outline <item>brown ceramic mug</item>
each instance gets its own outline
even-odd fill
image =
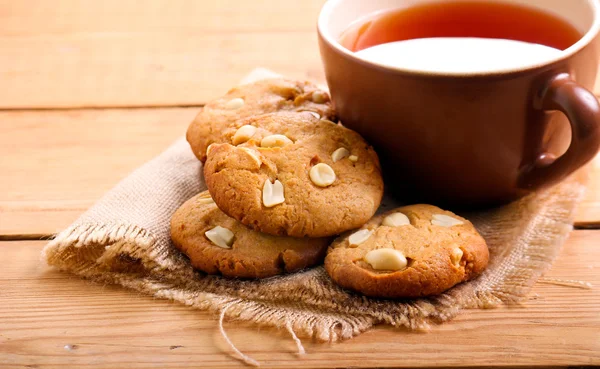
[[[596,0],[529,0],[526,5],[556,14],[579,30],[583,36],[579,41],[550,60],[532,66],[499,71],[468,73],[435,73],[384,66],[363,60],[339,44],[340,35],[351,23],[364,16],[380,10],[406,7],[429,0],[329,0],[324,6],[318,20],[319,43],[327,80],[335,107],[344,124],[360,133],[375,146],[382,160],[385,175],[399,188],[406,184],[421,195],[419,199],[457,205],[474,206],[503,203],[520,197],[532,191],[558,182],[592,159],[600,148],[600,107],[596,98],[589,90],[594,87],[599,61],[600,3]],[[508,3],[524,4],[519,0],[497,0]]]

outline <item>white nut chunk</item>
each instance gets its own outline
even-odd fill
[[[231,248],[233,241],[234,236],[233,232],[226,228],[219,226],[217,226],[205,232],[205,236],[213,243],[218,246],[222,248]]]
[[[317,119],[321,119],[321,117],[319,113],[312,111],[306,111],[309,113]]]
[[[460,267],[460,262],[463,256],[463,250],[458,247],[452,251],[451,258],[453,264],[458,267],[459,265]]]
[[[272,207],[279,204],[283,203],[285,201],[283,185],[279,180],[275,180],[272,184],[268,178],[263,187],[263,191],[262,195],[263,205],[266,207]]]
[[[363,243],[370,238],[373,232],[367,229],[363,229],[356,232],[349,236],[348,240],[350,246],[355,246],[359,245]]]
[[[464,224],[464,222],[460,220],[447,215],[441,214],[434,214],[431,221],[432,224],[438,226],[447,227],[449,228],[453,226]]]
[[[197,202],[199,204],[207,204],[214,203],[214,201],[210,195],[209,192],[198,197]]]
[[[293,144],[293,141],[288,138],[287,136],[279,134],[273,134],[275,135],[271,135],[264,137],[261,141],[261,147],[265,148],[284,147],[288,145]]]
[[[329,186],[334,183],[336,179],[336,175],[332,168],[328,165],[324,163],[319,163],[312,167],[309,172],[309,176],[312,182],[316,185],[320,187],[325,187]]]
[[[210,198],[201,198],[197,200],[197,203],[200,204],[209,204],[214,203],[214,201],[213,199],[209,197]]]
[[[357,162],[358,160],[358,156],[354,155],[350,155],[348,158],[349,160],[353,162]]]
[[[364,256],[363,260],[369,264],[372,268],[376,270],[399,271],[406,269],[407,265],[407,260],[405,256],[399,251],[394,249],[386,248],[371,250]]]
[[[245,103],[243,99],[241,98],[234,98],[230,100],[225,104],[225,109],[230,110],[236,110],[242,107]]]
[[[258,155],[258,153],[251,149],[246,147],[239,147],[238,149],[243,151],[244,152],[253,160],[255,164],[259,167],[262,165],[262,161]]]
[[[350,151],[347,149],[343,147],[340,147],[333,152],[331,157],[334,163],[350,155]]]
[[[326,93],[322,91],[315,91],[312,95],[312,100],[314,103],[321,104],[326,102],[328,98]]]
[[[383,220],[382,223],[383,226],[393,227],[397,227],[406,225],[410,225],[410,221],[406,215],[402,213],[398,212],[386,216]]]
[[[233,145],[238,145],[247,141],[256,133],[257,129],[257,128],[251,125],[245,125],[241,127],[235,132],[235,133],[232,138],[232,141]]]

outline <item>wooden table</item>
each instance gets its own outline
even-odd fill
[[[314,21],[323,0],[299,1],[244,1],[92,0],[28,1],[0,0],[0,261],[0,367],[14,368],[87,367],[241,367],[218,332],[214,315],[110,286],[99,285],[50,270],[38,261],[45,239],[68,225],[130,171],[163,150],[184,131],[202,103],[224,91],[258,65],[292,77],[322,78]],[[239,349],[268,367],[395,367],[539,366],[600,365],[600,161],[595,162],[589,191],[578,212],[576,227],[548,276],[587,281],[595,286],[588,290],[538,283],[524,304],[490,310],[471,310],[426,334],[381,327],[341,344],[321,344],[305,341],[307,355],[298,358],[288,333],[227,322],[225,328]]]

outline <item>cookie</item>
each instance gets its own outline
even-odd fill
[[[268,79],[241,86],[232,89],[225,95],[206,104],[188,128],[186,137],[194,153],[203,163],[206,159],[206,149],[210,144],[225,142],[224,138],[232,136],[230,125],[235,121],[255,115],[279,111],[310,111],[324,119],[335,120],[329,96],[326,92],[320,90],[314,85],[308,82],[293,81],[285,79]]]
[[[279,112],[249,118],[235,123],[236,131],[232,138],[241,130],[251,126],[252,135],[243,141],[211,145],[204,169],[205,181],[214,200],[225,213],[253,229],[270,234],[298,237],[320,237],[336,235],[344,231],[359,227],[368,221],[378,208],[383,194],[383,182],[377,155],[359,134],[340,125],[320,119],[307,112]]]
[[[481,273],[487,266],[489,255],[486,243],[469,221],[452,213],[430,205],[411,205],[393,210],[375,217],[362,227],[339,237],[330,247],[325,262],[327,272],[336,284],[371,297],[398,298],[427,296],[439,294],[459,283],[472,279]]]
[[[244,278],[263,278],[300,270],[321,263],[331,238],[297,238],[273,236],[253,231],[220,211],[206,190],[184,203],[174,214],[171,220],[171,237],[175,246],[189,257],[192,266],[209,274],[220,274],[227,277]]]

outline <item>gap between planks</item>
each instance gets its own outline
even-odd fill
[[[128,109],[134,110],[149,109],[183,108],[198,108],[203,107],[206,103],[200,102],[202,103],[186,104],[161,104],[139,105],[106,105],[96,106],[92,105],[70,106],[44,107],[38,107],[34,106],[28,107],[0,107],[0,112],[25,112],[62,111],[94,110]],[[596,98],[600,100],[600,94],[595,94]]]
[[[5,241],[41,241],[50,240],[54,238],[57,234],[39,234],[33,233],[31,234],[5,234],[7,235],[0,234],[0,242]]]

